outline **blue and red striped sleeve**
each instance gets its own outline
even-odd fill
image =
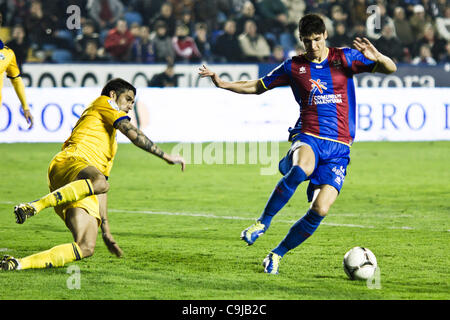
[[[347,63],[351,70],[353,74],[363,73],[364,72],[375,72],[377,63],[374,61],[368,59],[359,51],[355,49],[347,48],[343,48],[343,51],[347,61]]]
[[[289,85],[290,79],[291,59],[285,61],[274,69],[269,73],[261,79],[262,85],[263,83],[264,88],[268,90],[276,87],[285,86]]]

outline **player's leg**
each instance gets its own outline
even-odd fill
[[[311,175],[315,167],[316,157],[314,152],[310,145],[304,144],[297,149],[293,151],[292,158],[292,166],[290,169],[277,184],[275,188],[270,196],[262,213],[255,224],[244,230],[241,235],[241,238],[249,245],[253,244],[255,240],[266,231],[270,225],[272,219],[286,204],[292,196],[300,183],[307,179],[308,176]]]
[[[282,257],[289,251],[297,247],[312,235],[316,230],[325,216],[326,216],[330,208],[337,198],[338,194],[338,190],[334,187],[330,185],[322,185],[315,191],[315,195],[310,208],[306,214],[292,226],[284,239],[280,242],[278,246],[271,251],[268,256],[264,259],[263,264],[265,268],[265,272],[274,274],[278,273],[278,264]]]
[[[56,246],[48,250],[31,255],[21,259],[16,259],[11,257],[2,261],[2,267],[4,270],[25,269],[34,269],[54,267],[61,267],[68,263],[88,257],[93,254],[96,242],[98,226],[98,220],[93,216],[88,214],[85,209],[79,208],[68,208],[66,211],[66,225],[73,234],[74,242]]]
[[[96,241],[98,232],[98,220],[93,216],[87,213],[85,209],[79,208],[69,208],[66,213],[66,225],[72,233],[75,244],[76,242],[81,250],[82,258],[86,258],[92,256],[96,245]]]
[[[92,166],[87,166],[79,172],[75,180],[57,189],[36,201],[29,203],[18,204],[14,210],[16,217],[16,222],[20,224],[24,223],[27,218],[35,215],[46,208],[58,206],[78,201],[95,194],[95,195],[105,193],[109,190],[109,185],[104,175],[96,168]]]

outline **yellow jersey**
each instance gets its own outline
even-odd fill
[[[23,84],[20,77],[21,73],[18,67],[14,51],[6,46],[2,46],[4,47],[0,51],[0,107],[1,105],[1,89],[3,86],[3,76],[5,71],[8,78],[10,78],[15,88],[22,103],[24,110],[28,109],[28,105],[27,105],[23,88]],[[2,47],[0,44],[0,48]]]
[[[116,132],[114,125],[119,121],[125,119],[130,119],[126,113],[120,110],[114,100],[106,96],[100,96],[89,105],[82,114],[72,131],[71,136],[67,139],[63,145],[62,150],[70,154],[81,157],[101,171],[105,176],[109,176],[117,149]]]

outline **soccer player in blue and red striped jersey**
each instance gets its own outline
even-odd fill
[[[243,231],[240,238],[251,246],[258,237],[265,233],[269,227],[272,219],[284,206],[292,196],[300,183],[306,180],[310,180],[307,190],[307,196],[311,206],[305,215],[293,225],[284,239],[267,256],[263,262],[265,273],[277,274],[281,258],[308,238],[317,228],[337,198],[344,182],[347,166],[350,160],[350,148],[355,136],[355,89],[353,79],[354,74],[365,72],[379,72],[388,74],[396,71],[396,66],[390,58],[382,54],[365,38],[356,38],[353,43],[355,49],[347,48],[330,48],[326,46],[327,34],[323,20],[316,14],[307,14],[299,22],[300,39],[305,47],[305,53],[286,60],[263,78],[256,80],[229,82],[224,81],[205,66],[201,67],[199,73],[202,77],[210,77],[217,87],[243,94],[260,94],[268,90],[281,86],[290,86],[296,100],[300,107],[300,115],[294,127],[289,129],[292,145],[286,156],[280,162],[279,168],[283,176],[273,191],[261,215],[254,224]]]

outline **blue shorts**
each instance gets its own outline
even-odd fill
[[[347,166],[350,161],[350,147],[344,144],[333,141],[318,138],[302,133],[295,136],[290,149],[287,154],[279,163],[279,170],[282,175],[284,175],[289,171],[292,166],[292,156],[294,151],[305,144],[311,147],[315,155],[315,168],[313,172],[306,180],[310,180],[307,191],[308,201],[312,201],[314,190],[317,186],[326,184],[334,187],[339,193],[341,189],[346,175]]]

